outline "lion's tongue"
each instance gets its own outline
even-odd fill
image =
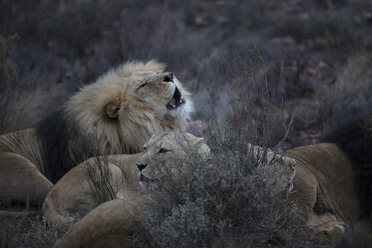
[[[172,107],[176,107],[176,100],[177,99],[173,98],[172,99],[169,103]]]

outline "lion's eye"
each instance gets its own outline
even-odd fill
[[[144,87],[149,84],[148,83],[146,80],[145,82],[140,85],[139,85],[137,89],[139,89]]]
[[[146,147],[143,147],[143,150],[146,151]]]
[[[158,153],[165,153],[169,151],[169,150],[162,148],[156,153],[160,154]]]

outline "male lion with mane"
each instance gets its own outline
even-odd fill
[[[193,108],[189,94],[171,72],[164,72],[165,65],[152,60],[145,63],[141,62],[128,62],[102,76],[95,82],[82,88],[63,105],[61,109],[49,115],[39,122],[36,127],[1,135],[0,140],[0,201],[9,204],[13,202],[41,205],[46,195],[54,183],[72,168],[90,157],[102,154],[130,154],[139,152],[146,141],[154,134],[169,130],[185,130],[189,116]]]

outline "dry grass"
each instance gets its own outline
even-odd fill
[[[321,108],[320,117],[327,127],[334,126],[334,123],[338,123],[341,121],[345,121],[345,116],[351,119],[371,109],[372,105],[370,97],[370,94],[372,90],[372,72],[371,53],[365,53],[361,54],[355,54],[354,56],[350,57],[346,64],[338,70],[338,74],[334,83],[330,88],[322,87],[318,89],[317,94],[322,104]]]

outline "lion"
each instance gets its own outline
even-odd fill
[[[319,143],[295,148],[285,151],[282,155],[295,160],[295,175],[293,181],[293,189],[289,197],[298,205],[308,226],[317,232],[325,233],[336,232],[344,232],[346,227],[353,226],[356,224],[364,225],[371,220],[372,198],[372,118],[369,116],[347,122],[339,127],[333,130]],[[256,147],[256,151],[261,151],[261,154],[265,148]]]
[[[344,232],[346,226],[351,224],[359,218],[360,214],[360,203],[354,186],[355,182],[355,174],[350,161],[344,153],[340,150],[336,144],[330,143],[320,143],[317,144],[299,147],[286,151],[282,154],[277,154],[266,148],[255,146],[254,154],[262,154],[267,152],[267,156],[283,156],[283,161],[294,168],[293,180],[287,181],[292,185],[289,191],[289,199],[295,202],[299,209],[307,226],[319,233]],[[277,166],[277,163],[272,163],[272,166]]]
[[[65,174],[72,168],[90,157],[105,154],[131,154],[140,152],[144,143],[154,134],[171,130],[185,130],[193,107],[190,95],[171,72],[164,72],[165,65],[153,60],[146,62],[128,62],[108,72],[93,83],[82,88],[73,96],[57,111],[45,117],[35,127],[6,134],[0,136],[0,201],[9,204],[16,202],[40,206],[51,187]]]
[[[93,209],[97,203],[93,191],[98,184],[93,180],[99,180],[109,187],[97,189],[102,191],[102,193],[111,194],[109,197],[114,198],[128,198],[130,193],[134,190],[139,180],[139,175],[136,163],[142,153],[135,154],[122,154],[94,157],[87,160],[72,169],[59,180],[48,193],[44,201],[42,208],[42,214],[45,218],[48,224],[66,223],[73,222],[80,218],[85,213]]]
[[[136,218],[140,218],[144,210],[148,207],[151,200],[151,195],[147,192],[135,187],[142,183],[149,184],[149,178],[142,175],[147,169],[155,166],[164,165],[168,166],[175,165],[185,157],[185,150],[190,149],[202,156],[207,156],[210,150],[204,142],[204,138],[199,138],[184,132],[167,131],[153,136],[150,139],[144,146],[144,152],[130,155],[116,155],[108,156],[107,160],[113,175],[111,182],[116,193],[116,199],[104,203],[95,208],[76,223],[72,227],[60,240],[56,242],[55,247],[120,247],[127,242],[126,237],[132,233],[130,229],[125,226],[124,219]],[[73,221],[70,217],[72,213],[67,213],[66,209],[77,199],[81,199],[86,197],[85,192],[90,190],[89,186],[90,180],[87,175],[87,166],[99,166],[90,160],[91,164],[83,163],[69,171],[53,188],[48,194],[43,205],[43,212],[44,216],[48,222],[54,224],[59,221],[66,222]]]
[[[207,144],[205,144],[203,138],[197,138],[191,134],[188,133],[166,132],[165,133],[151,137],[149,141],[145,144],[143,148],[145,152],[142,155],[137,161],[136,164],[140,172],[140,184],[145,187],[149,182],[153,183],[158,177],[157,173],[161,172],[162,168],[171,169],[179,164],[173,162],[175,157],[176,157],[178,161],[182,161],[185,157],[185,150],[189,147],[193,148],[201,157],[206,157],[210,154],[210,149]],[[161,142],[166,136],[174,142]],[[158,168],[159,160],[164,162],[161,168]],[[157,153],[157,157],[153,155]]]

